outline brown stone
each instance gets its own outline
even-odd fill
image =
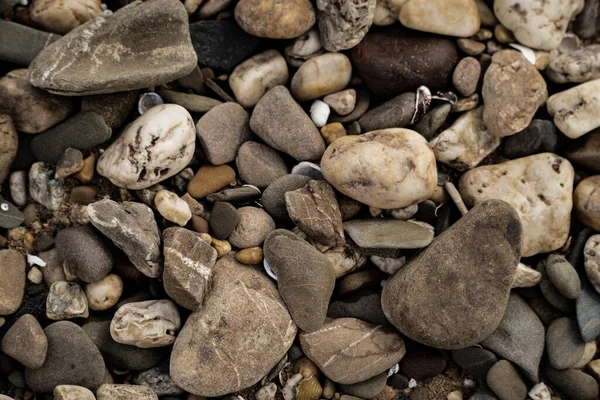
[[[465,57],[457,65],[453,73],[452,81],[457,90],[464,96],[470,96],[475,93],[481,72],[481,66],[477,59],[470,57]]]
[[[28,368],[36,369],[41,367],[45,361],[48,345],[46,336],[36,318],[30,314],[25,314],[17,320],[11,328],[7,331],[2,340],[2,351],[6,354],[15,359]]]
[[[235,9],[235,17],[236,21],[242,29],[254,36],[276,39],[289,39],[298,37],[307,32],[315,23],[316,18],[314,9],[309,0],[242,0],[237,5]]]
[[[320,131],[323,138],[328,146],[329,145],[339,138],[348,135],[344,127],[341,123],[337,122],[333,122],[326,125],[322,127]]]
[[[11,117],[5,114],[0,114],[0,184],[4,181],[8,175],[12,164],[17,154],[18,144],[18,136],[14,125],[11,119]]]
[[[95,167],[96,159],[94,154],[90,152],[90,155],[83,160],[83,166],[81,170],[72,176],[77,179],[83,183],[87,183],[91,182],[94,176]]]
[[[1,250],[0,253],[0,284],[0,315],[10,315],[17,311],[21,303],[25,289],[26,275],[25,271],[26,267],[25,258],[19,251],[12,250]]]
[[[90,204],[95,201],[95,197],[100,191],[99,187],[93,186],[78,186],[71,190],[70,198],[69,202],[76,204],[82,204],[86,205]]]
[[[568,149],[566,152],[566,157],[573,163],[596,173],[600,173],[600,128],[585,135],[580,141],[581,141],[577,147],[573,149]]]
[[[205,197],[209,194],[214,193],[228,185],[235,180],[235,171],[227,165],[214,166],[210,165],[203,165],[197,172],[188,184],[187,190],[190,195],[195,198],[201,198]]]
[[[243,264],[249,265],[253,265],[260,264],[263,260],[263,251],[261,247],[253,247],[249,248],[243,249],[236,253],[235,257],[237,261]]]

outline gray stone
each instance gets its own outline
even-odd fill
[[[374,376],[364,381],[349,385],[340,385],[340,388],[344,393],[364,399],[371,399],[375,397],[382,392],[386,385],[387,377],[387,371],[380,374]]]
[[[375,130],[391,128],[400,128],[408,126],[411,122],[415,109],[416,94],[412,92],[401,94],[374,108],[365,113],[358,121],[363,132],[369,132]]]
[[[178,387],[169,375],[169,360],[165,358],[162,362],[148,370],[137,373],[132,380],[135,384],[150,388],[158,396],[180,395],[184,393],[182,389]]]
[[[219,165],[231,162],[235,159],[239,148],[245,142],[250,139],[251,133],[249,126],[249,114],[238,103],[224,103],[213,108],[201,117],[196,124],[196,130],[199,141],[210,163],[214,165]]]
[[[341,2],[330,0],[317,0],[318,18],[318,23],[321,41],[325,49],[332,52],[349,49],[357,45],[369,31],[374,18],[376,2],[375,0],[364,0],[349,2]]]
[[[87,96],[84,96],[81,101],[81,112],[91,111],[100,115],[111,129],[116,129],[122,127],[130,116],[134,108],[138,101],[139,90],[130,90],[132,91],[119,92]]]
[[[191,113],[206,113],[219,105],[224,104],[220,101],[209,97],[163,89],[162,88],[159,92],[163,99],[167,102],[179,105]]]
[[[269,146],[252,141],[247,141],[241,145],[235,159],[239,175],[242,180],[247,183],[261,188],[265,188],[279,178],[289,173],[289,170],[280,154]]]
[[[99,350],[92,341],[79,326],[71,322],[65,321],[58,321],[43,329],[48,341],[48,348],[46,360],[41,368],[35,370],[27,368],[25,373],[27,386],[33,391],[41,393],[51,393],[56,386],[66,384],[82,386],[92,390],[96,389],[104,382],[105,370],[104,362]]]
[[[496,356],[491,352],[479,347],[469,347],[464,349],[452,350],[452,360],[467,372],[467,373],[480,380],[485,380],[488,372],[497,361]]]
[[[17,23],[5,20],[0,20],[0,30],[3,34],[3,39],[0,43],[0,60],[21,65],[28,66],[43,49],[62,37],[59,35],[42,31]]]
[[[373,219],[344,221],[344,229],[350,238],[369,255],[377,255],[393,257],[398,256],[401,250],[406,249],[417,249],[426,247],[433,241],[433,231],[419,224],[411,222],[391,219]]]
[[[104,384],[97,389],[97,400],[158,400],[157,394],[150,388],[146,386],[140,385],[116,384]]]
[[[549,326],[555,320],[565,315],[555,308],[542,296],[531,299],[528,303],[529,305],[539,318],[545,326]]]
[[[217,201],[210,212],[209,224],[214,237],[221,240],[227,239],[227,238],[233,231],[240,221],[240,218],[238,213],[234,206],[227,202]]]
[[[589,284],[583,288],[581,295],[576,299],[576,313],[578,325],[583,339],[586,343],[594,340],[600,336],[600,294]]]
[[[283,86],[276,86],[268,91],[261,99],[255,107],[250,120],[250,127],[266,144],[293,157],[299,161],[312,161],[319,160],[325,150],[325,144],[318,130],[310,118],[292,97],[287,88]]]
[[[0,227],[9,229],[14,228],[19,226],[23,223],[24,219],[24,215],[17,207],[0,196],[0,202],[5,208],[0,214]]]
[[[527,387],[519,375],[518,371],[506,360],[500,360],[490,369],[487,375],[486,381],[488,385],[497,396],[502,400],[524,400],[527,396]]]
[[[47,162],[56,163],[66,149],[70,147],[81,150],[88,150],[101,144],[107,141],[111,138],[112,132],[101,116],[94,112],[89,111],[79,113],[57,126],[35,136],[31,143],[31,150],[36,159]]]
[[[546,335],[546,347],[549,361],[552,367],[558,370],[563,370],[574,366],[580,361],[584,353],[586,344],[582,339],[576,321],[567,317],[558,319],[552,323],[548,329]]]
[[[551,385],[564,395],[567,400],[597,400],[599,397],[599,393],[598,384],[593,377],[579,370],[572,369],[560,371],[549,368],[545,371],[545,375]]]
[[[498,400],[498,399],[490,389],[485,385],[483,386],[485,387],[480,387],[470,398],[469,400]]]
[[[65,151],[57,161],[56,170],[58,176],[63,179],[78,172],[82,170],[83,166],[83,156],[82,152],[76,149],[72,148],[67,148]]]
[[[113,258],[110,250],[100,238],[97,233],[87,226],[78,226],[63,229],[57,233],[55,241],[56,247],[66,264],[66,268],[81,280],[87,283],[97,282],[104,278],[111,270],[113,266]]]
[[[481,72],[481,66],[477,59],[470,57],[464,57],[457,65],[453,72],[452,81],[454,85],[460,94],[466,97],[470,96],[476,92]]]
[[[5,315],[10,315],[16,312],[21,304],[24,293],[26,277],[26,267],[25,258],[21,253],[16,250],[6,250],[0,250],[0,275],[3,279],[0,279],[0,316]]]
[[[92,22],[77,28],[42,51],[29,67],[29,79],[33,85],[53,93],[72,96],[117,92],[156,86],[169,82],[190,73],[196,65],[197,59],[189,35],[188,15],[182,3],[174,0],[151,0],[146,2],[136,1],[120,9],[113,14],[109,10],[105,11]],[[115,52],[106,52],[107,48],[115,49]],[[139,44],[144,42],[145,46],[140,48]]]
[[[300,341],[302,349],[306,356],[316,363],[320,370],[330,379],[335,382],[348,385],[364,381],[387,370],[402,359],[406,352],[406,348],[402,339],[397,333],[383,326],[370,324],[353,318],[330,319],[318,331],[300,334]]]
[[[429,111],[414,125],[409,127],[419,133],[428,140],[432,139],[444,123],[452,108],[452,106],[448,103],[444,103],[433,108]]]
[[[552,254],[546,259],[546,268],[545,270],[548,278],[555,288],[565,297],[569,299],[576,299],[581,293],[581,283],[576,270],[562,255]]]
[[[290,217],[295,224],[306,234],[313,239],[325,246],[333,247],[345,245],[344,232],[341,215],[335,194],[330,185],[326,181],[312,180],[303,188],[287,192],[285,195],[286,206]]]
[[[536,315],[523,299],[516,294],[511,294],[506,311],[498,328],[480,344],[489,349],[499,356],[511,361],[521,368],[527,378],[534,382],[538,382],[538,373],[540,361],[544,350],[544,326]]]
[[[22,364],[27,368],[36,369],[41,367],[45,360],[48,347],[48,342],[43,330],[35,317],[30,314],[25,314],[18,319],[8,330],[2,339],[2,351]]]
[[[377,325],[389,325],[381,307],[380,293],[371,289],[366,289],[352,293],[331,302],[327,311],[328,318],[354,318]]]
[[[207,291],[210,286],[213,268],[217,259],[217,251],[202,239],[198,234],[184,228],[168,228],[163,232],[164,250],[164,263],[163,282],[166,293],[181,306],[193,311],[201,307]]]
[[[218,201],[234,203],[247,203],[260,198],[261,194],[260,189],[250,186],[244,186],[237,188],[229,189],[225,189],[220,191],[216,193],[209,194],[206,198],[209,202],[218,202]]]
[[[237,209],[240,220],[233,232],[229,235],[228,240],[232,245],[242,249],[252,247],[260,246],[266,238],[275,228],[275,224],[272,218],[266,212],[261,209],[256,207],[247,206]]]
[[[434,240],[429,246],[393,275],[383,288],[382,304],[385,315],[403,334],[414,340],[432,347],[448,349],[462,348],[476,344],[488,337],[500,324],[509,300],[510,289],[520,256],[522,228],[517,213],[507,202],[491,200],[477,206]],[[437,276],[437,285],[431,285],[431,276]],[[456,296],[457,290],[465,291],[463,296]]]
[[[45,268],[42,269],[43,274],[46,285],[51,286],[54,282],[67,280],[65,276],[62,257],[56,248],[50,250],[39,253],[38,252],[38,256],[47,263]]]
[[[584,2],[583,10],[574,18],[573,28],[573,32],[581,38],[584,39],[588,39],[596,35],[600,32],[600,24],[598,20],[600,5],[600,1],[596,0],[588,0]]]
[[[285,194],[289,191],[297,190],[304,187],[311,179],[310,177],[304,175],[292,174],[288,174],[276,180],[265,189],[262,195],[261,201],[266,211],[274,218],[280,220],[290,220],[286,207]]]
[[[170,374],[175,383],[184,390],[197,395],[212,397],[220,396],[246,388],[254,384],[264,377],[279,361],[286,353],[293,343],[297,330],[273,282],[264,274],[253,267],[248,267],[238,263],[232,258],[225,256],[216,263],[212,290],[206,298],[202,309],[191,314],[177,338],[171,355]]]
[[[22,207],[26,205],[27,201],[28,194],[27,181],[27,171],[15,171],[10,174],[9,183],[10,181],[10,194],[12,199],[17,206]]]
[[[304,331],[311,332],[318,330],[325,322],[328,305],[335,286],[335,277],[333,268],[329,259],[308,243],[289,231],[280,229],[271,233],[264,242],[264,257],[277,277],[279,291],[289,310],[295,324]]]
[[[568,312],[572,311],[573,305],[573,301],[564,297],[552,283],[548,277],[546,271],[546,264],[547,260],[541,260],[537,265],[536,269],[542,274],[542,279],[539,284],[540,291],[544,297],[551,305],[559,310],[564,312]]]
[[[160,244],[160,234],[152,210],[147,206],[141,203],[129,202],[117,203],[109,199],[105,199],[91,204],[87,208],[88,216],[92,224],[126,254],[138,270],[149,277],[158,277],[162,271]]]
[[[538,119],[534,119],[524,130],[506,138],[504,141],[504,153],[506,157],[513,159],[528,156],[534,154],[546,152],[555,152],[557,145],[557,138],[556,127],[552,121]]]

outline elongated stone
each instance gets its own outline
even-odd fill
[[[42,31],[14,22],[4,20],[0,20],[0,32],[2,32],[2,40],[0,40],[0,60],[21,65],[28,66],[43,49],[62,37],[59,35]]]

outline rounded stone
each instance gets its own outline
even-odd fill
[[[102,94],[82,97],[81,106],[81,112],[92,111],[100,115],[111,129],[116,129],[122,127],[128,119],[138,101],[139,90],[128,91],[106,94]],[[67,96],[62,98],[68,99]]]
[[[252,247],[260,246],[266,238],[275,228],[275,224],[271,216],[261,209],[256,207],[247,206],[237,209],[240,219],[239,223],[230,235],[228,240],[232,245],[242,249]]]
[[[272,183],[264,190],[261,200],[265,210],[274,218],[280,220],[289,220],[285,199],[285,193],[302,188],[312,179],[308,176],[295,174],[289,174],[284,176],[283,176]]]
[[[374,376],[362,382],[360,382],[350,385],[340,385],[340,389],[345,393],[363,399],[371,399],[375,397],[381,393],[386,385],[387,377],[387,372],[385,372]]]
[[[581,283],[577,272],[575,269],[563,256],[552,254],[546,259],[546,273],[550,281],[559,292],[565,297],[569,299],[576,299],[581,293]]]
[[[237,154],[236,160],[236,164],[240,178],[247,183],[263,189],[279,178],[289,173],[288,168],[283,159],[275,150],[268,146],[257,142],[249,141],[241,146]]]
[[[243,264],[250,265],[255,265],[260,264],[263,260],[263,251],[261,247],[253,247],[249,248],[243,249],[236,253],[235,257],[237,261]]]
[[[313,7],[309,0],[242,0],[237,5],[234,12],[235,20],[243,30],[255,36],[273,39],[289,39],[297,37],[305,33],[315,24],[316,18],[315,12]]]
[[[432,348],[421,346],[414,346],[407,349],[407,353],[400,363],[400,372],[407,377],[418,381],[422,381],[428,378],[432,378],[442,373],[446,367],[446,359],[442,351]]]
[[[597,400],[599,397],[599,389],[597,381],[591,376],[581,371],[574,369],[570,369],[561,371],[549,368],[544,372],[550,384],[570,400]]]
[[[578,219],[585,224],[597,231],[600,231],[600,190],[600,175],[586,177],[578,184],[574,192],[573,199],[574,212]]]
[[[172,192],[167,190],[159,190],[154,197],[154,204],[158,212],[167,220],[175,223],[181,226],[185,226],[192,216],[191,209],[187,202]]]
[[[87,284],[85,287],[85,293],[88,301],[88,305],[91,310],[98,311],[106,310],[114,306],[118,301],[123,291],[123,281],[117,274],[109,274],[101,280],[96,282]]]
[[[349,84],[352,74],[352,68],[349,58],[340,53],[328,53],[314,57],[302,64],[292,79],[291,86],[291,91],[294,97],[299,101],[311,100],[343,90]]]
[[[594,288],[595,288],[596,292],[600,293],[600,235],[596,234],[591,236],[586,243],[584,249],[584,265],[587,277]]]
[[[477,59],[470,57],[464,57],[458,64],[454,70],[452,78],[452,81],[459,93],[466,97],[470,96],[475,93],[481,72],[481,66]]]
[[[203,165],[196,173],[192,179],[188,184],[187,189],[189,195],[195,198],[203,198],[212,193],[214,193],[227,186],[235,180],[236,175],[234,170],[230,166],[226,165],[215,166],[209,165]]]
[[[0,250],[0,275],[3,279],[0,279],[0,316],[5,315],[10,315],[17,311],[22,301],[24,293],[26,280],[26,265],[25,258],[21,253],[16,250],[6,250]]]
[[[463,37],[469,37],[475,34],[480,28],[480,19],[475,0],[440,0],[436,1],[426,0],[409,0],[402,6],[398,17],[401,24],[412,29],[444,35]]]
[[[215,203],[210,215],[209,224],[214,237],[221,240],[226,239],[233,231],[240,221],[240,218],[238,213],[234,206],[229,203],[220,201]]]
[[[63,229],[58,233],[55,239],[55,245],[66,264],[68,269],[80,279],[88,283],[100,281],[109,273],[114,264],[112,255],[109,249],[96,232],[87,226],[78,226]]]
[[[96,398],[93,393],[93,392],[88,389],[81,386],[71,385],[58,385],[53,389],[54,400],[96,400]]]
[[[504,360],[500,360],[490,369],[487,375],[486,382],[495,394],[499,396],[500,399],[525,399],[527,395],[527,387],[519,375],[519,374],[515,367],[508,361]]]
[[[6,332],[2,340],[2,352],[7,355],[13,358],[28,368],[35,369],[40,368],[43,364],[46,358],[48,343],[46,336],[36,318],[30,314],[25,314],[16,321]]]
[[[552,367],[559,370],[562,370],[573,367],[578,363],[584,354],[586,343],[581,339],[581,335],[576,321],[569,318],[566,317],[555,320],[549,327],[546,334],[546,349],[549,361]]]
[[[452,352],[452,360],[468,373],[478,379],[485,380],[487,374],[490,369],[497,361],[495,354],[489,351],[479,347],[470,347],[462,349],[454,350]]]
[[[359,136],[347,136],[339,139],[328,147],[321,161],[322,172],[327,181],[344,194],[367,205],[384,209],[401,208],[423,201],[432,195],[437,185],[437,172],[434,154],[423,137],[414,131],[400,128],[395,128],[370,132]]]
[[[89,315],[89,309],[86,296],[78,283],[61,281],[54,282],[50,288],[46,301],[46,316],[52,320],[62,320],[76,318],[87,318]]]

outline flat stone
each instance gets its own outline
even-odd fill
[[[41,367],[45,360],[48,347],[48,342],[43,330],[35,317],[30,314],[25,314],[18,319],[7,331],[2,339],[2,352],[16,360],[27,368],[36,369]]]
[[[215,265],[212,290],[206,298],[200,311],[192,313],[176,340],[171,357],[170,369],[171,377],[179,387],[191,393],[203,396],[220,396],[246,388],[257,382],[271,370],[286,353],[293,343],[297,330],[273,282],[264,274],[252,267],[243,266],[230,257],[223,257]]]
[[[584,168],[596,173],[600,173],[600,130],[594,130],[583,137],[579,146],[573,149],[567,149],[565,156],[573,163]]]
[[[146,386],[140,385],[114,384],[102,384],[97,391],[97,400],[158,400],[158,396],[153,390]]]
[[[81,101],[81,112],[91,111],[100,115],[111,129],[116,129],[122,127],[129,118],[134,108],[138,101],[139,93],[138,89],[129,91],[118,92],[107,94],[84,96]],[[68,99],[66,96],[62,99]]]
[[[569,232],[574,172],[572,167],[568,161],[551,153],[542,153],[494,165],[475,168],[465,173],[459,181],[459,191],[468,207],[490,199],[498,199],[506,201],[515,208],[520,218],[523,229],[523,241],[522,256],[526,257],[556,250],[562,246],[566,240]]]
[[[553,254],[548,257],[546,264],[546,273],[550,281],[562,295],[569,299],[576,299],[581,293],[581,285],[579,277],[575,268],[562,256]]]
[[[180,305],[192,311],[199,309],[203,302],[206,292],[210,286],[214,265],[217,259],[217,251],[192,231],[182,228],[168,228],[163,232],[164,250],[164,263],[163,282],[167,295]]]
[[[444,35],[463,37],[468,37],[473,35],[480,29],[480,19],[478,10],[474,0],[441,0],[437,1],[419,0],[409,0],[400,8],[399,20],[402,25],[412,29]]]
[[[540,153],[548,152],[555,153],[557,148],[557,138],[556,127],[551,121],[538,119],[534,119],[526,128],[519,132],[504,139],[504,153],[506,157],[513,159]]]
[[[162,271],[160,245],[160,234],[152,210],[145,204],[130,202],[117,203],[111,200],[106,199],[90,204],[87,208],[88,217],[93,225],[125,253],[138,270],[149,277],[159,277]]]
[[[365,132],[369,132],[375,130],[391,128],[401,128],[409,125],[413,117],[415,109],[416,94],[412,92],[401,94],[374,108],[366,112],[358,121],[361,127]]]
[[[0,31],[2,31],[4,40],[0,43],[0,60],[21,65],[28,66],[43,49],[62,37],[59,35],[35,29],[22,24],[5,20],[0,20]]]
[[[35,370],[27,368],[25,374],[27,386],[32,390],[39,393],[51,393],[56,386],[67,384],[81,386],[93,390],[97,389],[104,382],[105,370],[104,361],[100,352],[93,342],[80,327],[70,321],[60,321],[52,324],[44,329],[48,342],[47,358],[41,368]]]
[[[211,211],[209,222],[214,237],[222,240],[227,238],[233,231],[240,221],[240,218],[234,206],[226,202],[217,201]]]
[[[364,381],[349,385],[340,385],[340,388],[343,392],[356,397],[364,399],[370,399],[375,397],[382,392],[386,385],[387,377],[387,372],[385,372],[374,376]]]
[[[186,93],[170,90],[162,89],[158,92],[165,102],[176,104],[181,106],[191,113],[205,113],[219,105],[223,104],[221,101],[208,97],[195,94]]]
[[[326,315],[330,318],[355,318],[376,325],[389,325],[381,307],[380,293],[370,289],[364,289],[339,298],[331,302]]]
[[[564,395],[570,400],[596,400],[599,396],[598,384],[593,377],[579,370],[571,369],[560,371],[550,368],[545,371],[545,375],[552,386]]]
[[[0,280],[0,315],[4,316],[13,314],[18,310],[23,298],[26,279],[26,267],[25,258],[19,251],[6,249],[0,251],[0,276],[3,276]]]
[[[547,102],[547,109],[549,114],[554,118],[554,122],[560,131],[570,138],[575,139],[591,131],[596,128],[600,127],[600,118],[597,113],[600,108],[600,100],[594,96],[600,89],[600,79],[596,79],[557,93],[550,97]]]
[[[54,282],[50,288],[46,301],[46,316],[52,320],[63,320],[75,318],[86,318],[90,315],[86,296],[80,285],[74,282]]]
[[[414,340],[432,347],[447,349],[463,348],[480,342],[490,335],[500,324],[509,301],[510,287],[515,275],[521,247],[521,226],[516,211],[504,201],[488,201],[476,207],[436,238],[429,246],[393,275],[383,288],[382,304],[385,315],[403,334]],[[432,287],[430,282],[432,274],[438,277],[438,283]],[[466,291],[466,296],[456,296],[456,290]],[[487,248],[484,253],[479,250],[483,247]]]
[[[299,328],[306,332],[312,332],[318,330],[324,324],[329,303],[335,284],[335,277],[332,265],[328,258],[309,244],[289,231],[281,229],[273,232],[267,237],[264,247],[264,255],[276,276],[279,291],[288,308],[294,322]]]
[[[549,361],[552,367],[558,370],[562,370],[573,367],[580,361],[584,354],[586,344],[581,338],[578,326],[575,320],[565,317],[556,320],[549,326],[546,337],[546,347]]]
[[[589,284],[584,286],[581,294],[576,301],[576,315],[578,324],[582,338],[586,343],[594,340],[600,336],[600,294],[592,288]]]
[[[307,32],[315,23],[316,18],[314,9],[309,0],[241,0],[236,6],[234,13],[235,19],[239,26],[245,31],[254,36],[273,39],[288,39],[295,38]]]
[[[260,188],[264,188],[279,178],[289,173],[288,167],[279,153],[269,146],[253,141],[247,141],[241,145],[235,159],[236,164],[239,175],[242,180],[249,184]]]
[[[470,96],[476,92],[481,72],[481,65],[478,60],[472,57],[466,57],[461,59],[454,70],[452,77],[452,82],[461,95],[466,97]]]
[[[259,199],[261,195],[261,190],[247,184],[241,187],[221,190],[220,192],[210,194],[205,198],[210,202],[216,202],[220,201],[234,203],[234,204],[247,203]]]
[[[224,103],[213,108],[201,117],[196,124],[196,132],[201,145],[211,164],[215,165],[219,165],[231,162],[235,159],[238,150],[243,143],[250,139],[251,132],[249,126],[249,115],[239,104],[233,103]]]
[[[111,270],[114,264],[112,255],[109,249],[96,232],[86,226],[78,226],[62,229],[56,236],[56,246],[68,269],[80,279],[85,282],[89,283],[98,281],[105,277]]]
[[[314,332],[300,334],[300,341],[303,351],[319,368],[328,378],[337,383],[348,385],[364,381],[387,370],[402,359],[406,352],[405,345],[400,336],[391,330],[380,325],[374,325],[352,318],[329,319],[320,329]]]
[[[519,52],[515,50],[502,50],[493,55],[491,64],[485,72],[482,90],[484,105],[483,119],[488,131],[492,136],[501,137],[510,136],[523,130],[528,126],[537,110],[548,99],[548,93],[545,81],[539,71]]]
[[[239,222],[231,234],[229,235],[228,240],[232,245],[241,249],[246,248],[260,246],[271,232],[275,230],[275,224],[272,218],[266,212],[259,208],[250,206],[242,207],[237,210],[240,218]]]
[[[539,379],[538,371],[541,358],[544,351],[544,327],[538,317],[522,298],[515,294],[511,294],[507,308],[500,324],[494,332],[481,342],[484,347],[489,349],[499,356],[508,360],[519,366],[529,380],[537,383]]]
[[[527,387],[519,375],[518,371],[513,367],[509,361],[504,360],[500,360],[490,369],[487,375],[486,382],[492,390],[500,399],[507,400],[514,400],[525,399],[527,395]]]
[[[62,123],[35,136],[31,142],[31,151],[37,160],[56,163],[67,148],[74,148],[80,150],[88,150],[101,144],[107,141],[111,138],[112,132],[98,113],[88,111],[79,113]]]
[[[462,368],[469,374],[480,380],[485,380],[488,372],[497,361],[497,359],[494,353],[479,347],[466,347],[468,348],[453,350],[452,353],[452,358],[455,363]]]
[[[261,201],[265,210],[274,218],[278,220],[290,220],[286,206],[285,194],[288,192],[303,188],[311,179],[310,177],[303,175],[289,174],[283,176],[272,183],[265,189],[262,195]]]
[[[205,165],[200,167],[190,182],[188,183],[187,190],[190,196],[197,199],[205,197],[222,189],[234,181],[236,176],[235,171],[230,166],[226,165],[215,166],[209,165]]]
[[[255,107],[250,120],[250,127],[266,144],[293,157],[299,161],[311,161],[320,159],[325,149],[325,145],[318,130],[310,118],[292,97],[288,90],[282,86],[276,86],[268,91],[261,99]]]
[[[456,42],[459,49],[466,54],[472,56],[476,56],[482,54],[486,49],[486,45],[478,41],[470,39],[458,39]]]
[[[196,65],[197,59],[189,34],[188,15],[182,3],[172,0],[151,0],[146,2],[136,1],[120,9],[113,14],[107,10],[87,26],[78,28],[40,52],[29,68],[29,79],[34,86],[62,95],[74,96],[117,92],[156,86],[169,82],[190,73]],[[106,51],[107,46],[116,49],[116,56]],[[146,43],[151,54],[144,48],[137,46],[141,42]],[[158,21],[148,25],[149,20]]]

